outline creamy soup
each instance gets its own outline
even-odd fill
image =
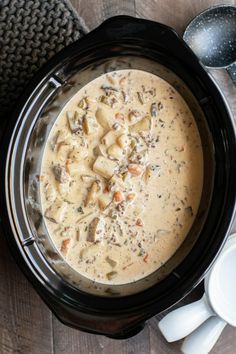
[[[198,209],[201,195],[203,179],[203,156],[199,133],[191,111],[177,91],[164,80],[150,73],[138,70],[119,70],[100,76],[79,90],[65,106],[58,117],[51,131],[45,148],[40,179],[41,183],[41,196],[44,219],[50,236],[57,249],[72,268],[89,279],[105,284],[122,284],[136,281],[155,271],[173,255],[185,239],[192,225]]]

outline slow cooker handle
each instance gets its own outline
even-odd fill
[[[118,46],[122,39],[130,40],[131,45],[133,39],[137,39],[141,42],[143,42],[143,54],[147,50],[149,46],[159,47],[170,52],[170,55],[180,58],[183,61],[193,64],[193,61],[200,62],[196,56],[186,43],[177,33],[174,29],[166,25],[156,22],[148,20],[135,18],[134,17],[122,15],[123,16],[118,16],[112,17],[103,22],[100,26],[87,35],[86,38],[90,37],[90,43],[94,42],[97,45],[99,41],[103,44],[107,41],[116,41]]]

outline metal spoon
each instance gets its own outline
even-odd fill
[[[231,77],[235,86],[236,86],[236,7],[232,6],[222,5],[207,9],[194,18],[186,28],[183,38],[199,58],[204,65],[208,67],[221,68],[225,68]]]

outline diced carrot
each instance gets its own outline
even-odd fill
[[[127,200],[131,201],[134,200],[134,199],[136,195],[135,193],[129,193],[127,196]]]
[[[107,184],[104,188],[103,192],[105,193],[109,193],[110,190]]]
[[[118,191],[119,192],[115,192],[113,196],[113,200],[118,203],[124,200],[123,194],[122,193]]]
[[[143,226],[143,222],[139,217],[136,221],[136,225],[142,227]]]
[[[147,253],[143,259],[144,262],[147,263],[148,254]]]
[[[70,172],[69,167],[69,166],[72,162],[72,160],[68,158],[65,163],[66,167],[65,165],[66,169],[66,172],[69,173]]]
[[[128,166],[128,170],[132,175],[136,176],[140,176],[143,172],[143,166],[142,166],[138,164],[129,164]]]
[[[64,239],[61,244],[61,248],[60,251],[65,255],[67,253],[68,249],[71,239],[69,238],[65,239]]]
[[[68,158],[66,161],[66,165],[70,164],[71,162],[72,164],[72,160]]]
[[[115,118],[118,120],[120,120],[124,121],[124,114],[118,112],[118,113],[115,114]]]

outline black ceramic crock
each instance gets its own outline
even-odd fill
[[[133,335],[141,329],[148,318],[166,309],[181,299],[199,283],[224,244],[233,218],[235,202],[236,180],[235,155],[236,157],[235,134],[231,115],[226,102],[218,88],[193,53],[183,41],[171,28],[155,22],[123,16],[108,19],[99,27],[55,56],[34,78],[25,90],[9,122],[1,149],[2,176],[1,183],[1,215],[7,241],[18,264],[42,298],[59,319],[66,324],[89,332],[103,334],[116,338],[123,338]],[[183,96],[193,113],[201,136],[204,155],[204,183],[200,207],[193,226],[186,240],[177,252],[163,268],[146,278],[134,284],[110,287],[90,282],[76,276],[60,258],[48,237],[40,210],[39,189],[37,178],[40,168],[42,153],[46,139],[60,109],[81,86],[98,75],[120,68],[138,68],[155,73],[171,83]]]

